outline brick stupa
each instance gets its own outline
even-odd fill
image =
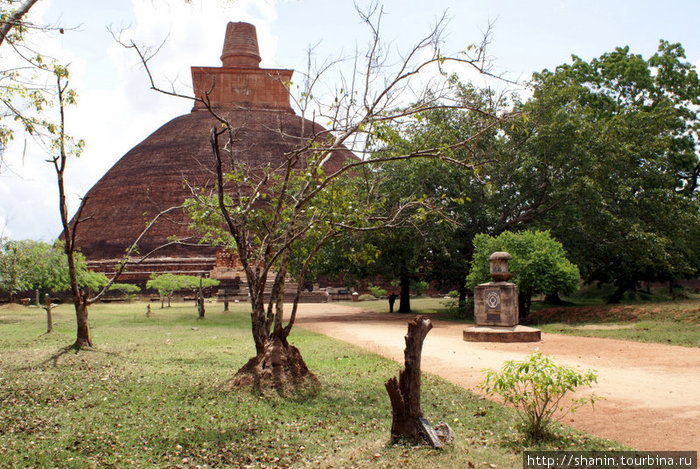
[[[214,179],[214,159],[209,140],[210,130],[220,125],[201,102],[197,102],[191,112],[168,122],[127,153],[87,192],[83,218],[91,219],[80,224],[77,236],[77,244],[86,257],[91,270],[109,273],[128,247],[140,234],[148,221],[162,210],[182,204],[191,194],[190,187],[212,187]],[[293,70],[259,68],[260,58],[255,27],[246,23],[228,23],[222,55],[223,67],[191,67],[195,97],[205,99],[216,112],[225,117],[237,131],[238,142],[233,152],[233,159],[247,163],[252,168],[282,162],[285,153],[311,136],[324,131],[322,127],[295,115],[290,105],[290,96],[285,85],[292,77]],[[142,283],[153,273],[211,274],[231,266],[231,255],[209,247],[197,246],[197,234],[188,228],[188,217],[179,210],[157,223],[139,243],[140,254],[144,254],[165,244],[170,237],[189,238],[190,245],[172,246],[162,250],[143,264],[130,267],[123,280]],[[334,156],[334,166],[353,155],[348,151],[338,151]]]

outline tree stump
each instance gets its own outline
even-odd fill
[[[440,447],[441,443],[424,418],[420,404],[421,388],[421,356],[424,339],[433,326],[429,318],[420,315],[408,322],[408,333],[405,337],[406,346],[405,351],[405,368],[400,372],[398,380],[395,376],[384,383],[392,405],[392,420],[391,437],[394,442],[401,439],[406,439],[414,441],[425,439],[433,446]]]

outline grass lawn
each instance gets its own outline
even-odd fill
[[[608,305],[570,307],[559,307],[539,309],[531,314],[532,319],[542,331],[572,335],[601,337],[695,347],[700,347],[700,299],[689,299],[680,301],[668,301],[642,304]]]
[[[440,452],[424,446],[388,445],[392,409],[383,382],[399,373],[398,364],[320,335],[296,330],[291,337],[323,384],[319,394],[286,398],[259,395],[249,390],[223,391],[222,386],[254,352],[245,305],[237,305],[233,312],[224,313],[220,305],[208,304],[206,319],[198,322],[194,306],[180,303],[165,309],[153,308],[152,318],[145,318],[145,303],[96,305],[89,312],[95,349],[59,354],[60,349],[74,340],[74,314],[71,306],[63,305],[55,309],[55,333],[45,336],[44,310],[15,306],[0,306],[0,467],[98,467],[102,468],[143,467],[461,467],[520,468],[523,449],[621,449],[621,445],[561,428],[556,439],[534,445],[524,440],[515,427],[517,421],[514,412],[427,374],[423,383],[423,411],[431,423],[448,422],[457,434],[455,444]]]

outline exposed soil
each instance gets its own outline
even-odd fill
[[[423,370],[440,376],[471,391],[482,394],[476,385],[483,380],[483,368],[499,368],[504,361],[523,358],[537,348],[542,352],[556,358],[558,362],[597,370],[599,378],[593,392],[605,399],[596,403],[594,409],[587,407],[565,417],[562,422],[589,433],[621,442],[640,450],[700,450],[700,349],[658,344],[650,344],[610,339],[569,336],[543,333],[541,343],[476,343],[462,341],[463,324],[434,320],[434,327],[425,340],[422,361]],[[298,314],[297,325],[356,345],[402,363],[407,323],[414,315],[364,312],[360,309],[334,304],[303,304]]]
[[[231,387],[235,388],[251,386],[260,391],[268,389],[274,389],[280,394],[285,394],[290,390],[302,388],[318,388],[319,382],[314,374],[310,372],[297,348],[291,345],[286,345],[279,339],[274,339],[268,343],[263,353],[252,358],[239,370],[230,382]]]

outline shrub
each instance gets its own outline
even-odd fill
[[[376,300],[376,297],[372,295],[368,294],[364,294],[359,296],[359,301],[369,301]]]
[[[573,412],[580,407],[588,403],[593,404],[597,398],[595,395],[573,399],[563,402],[564,395],[580,386],[590,386],[597,381],[597,374],[593,369],[582,372],[570,367],[555,364],[550,358],[536,350],[524,361],[506,361],[500,371],[486,370],[485,380],[479,385],[489,396],[498,395],[507,403],[515,407],[523,421],[526,434],[536,440],[547,434],[549,426],[563,416],[565,411]]]
[[[462,320],[473,320],[474,316],[474,302],[473,297],[468,297],[464,302],[460,303],[457,298],[451,298],[451,297],[442,303],[445,308],[448,315],[450,317]]]
[[[449,298],[458,299],[459,297],[459,292],[456,290],[452,290],[448,292],[447,295]]]
[[[137,293],[141,291],[140,287],[136,285],[124,283],[115,283],[110,286],[110,291],[118,291],[122,293],[127,301],[130,302],[135,298]]]
[[[386,295],[387,291],[384,289],[380,287],[369,284],[366,288],[375,296],[373,297],[379,298]]]
[[[412,281],[410,285],[410,288],[414,295],[419,296],[423,295],[423,293],[427,290],[429,286],[428,282],[424,281]]]
[[[509,270],[513,275],[513,283],[518,284],[520,314],[521,320],[527,317],[533,295],[542,294],[548,295],[573,293],[578,289],[580,282],[580,275],[578,267],[567,260],[565,251],[561,243],[552,238],[548,231],[524,231],[515,233],[506,231],[495,237],[484,234],[474,236],[474,253],[470,271],[466,281],[468,289],[472,289],[481,283],[490,281],[489,255],[497,251],[506,251],[514,257],[509,264]]]

